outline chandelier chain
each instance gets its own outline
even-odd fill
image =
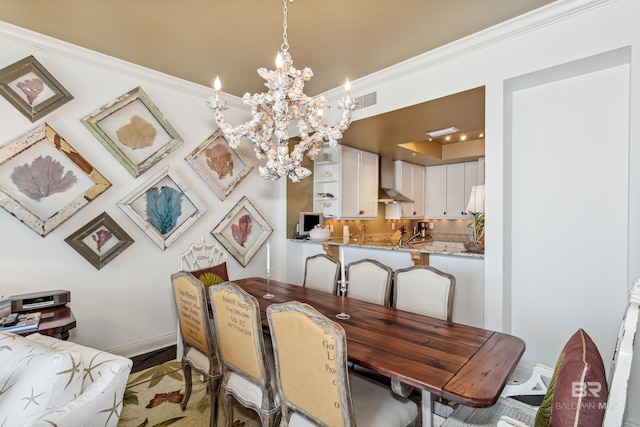
[[[289,0],[283,0],[283,42],[281,46],[281,50],[283,51],[287,51],[289,47],[288,40],[288,33],[287,35],[288,25],[287,21],[288,19],[288,12],[287,1]],[[293,0],[289,1],[293,2]]]

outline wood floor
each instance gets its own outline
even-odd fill
[[[168,347],[144,354],[132,357],[133,364],[132,373],[133,373],[176,359],[176,345]]]

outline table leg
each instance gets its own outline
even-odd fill
[[[433,407],[432,394],[424,389],[420,391],[421,393],[422,409],[421,407],[422,415],[422,427],[433,427]]]

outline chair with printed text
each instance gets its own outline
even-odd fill
[[[518,427],[541,426],[619,427],[623,425],[633,353],[634,341],[637,327],[640,299],[640,279],[632,285],[629,300],[618,336],[608,383],[603,363],[598,348],[585,331],[580,329],[572,335],[563,348],[554,369],[540,365],[535,367],[530,378],[523,383],[506,385],[497,403],[493,407],[478,409],[460,406],[445,421],[442,427],[467,426],[514,426]],[[514,397],[536,395],[543,397],[539,406],[533,406],[522,402]]]
[[[391,268],[373,259],[363,259],[347,264],[347,274],[348,286],[346,296],[348,297],[381,305],[388,306],[390,301],[391,283],[393,272]]]
[[[179,256],[178,263],[178,270],[189,272],[206,286],[219,283],[228,280],[227,265],[226,267],[227,255],[219,246],[214,243],[205,242],[204,236],[200,242],[193,243]],[[177,338],[176,360],[181,361],[183,354],[182,339],[180,335],[180,328],[178,323]],[[206,294],[207,299],[209,294]]]
[[[338,276],[340,269],[340,262],[324,254],[317,254],[306,259],[303,286],[314,289],[334,294],[337,294],[337,286]]]
[[[185,390],[181,405],[182,411],[186,409],[192,391],[192,370],[196,371],[206,379],[211,411],[210,423],[212,427],[217,426],[217,396],[222,375],[214,339],[205,290],[205,286],[190,273],[181,271],[176,273],[171,276],[173,292],[181,331],[181,336],[184,352],[181,362],[183,370],[185,383]]]
[[[347,344],[345,332],[342,326],[326,317],[309,305],[296,301],[279,304],[271,304],[267,309],[267,314],[274,354],[279,392],[282,403],[282,424],[293,427],[322,426],[370,426],[403,427],[416,425],[419,413],[416,403],[408,399],[396,395],[387,387],[348,371],[347,364]]]
[[[232,397],[244,407],[250,408],[258,413],[263,427],[274,426],[280,411],[279,397],[276,390],[271,345],[265,343],[258,301],[254,297],[232,282],[210,286],[208,290],[213,316],[214,332],[223,373],[221,389],[224,398],[223,403],[228,427],[232,427],[233,417]]]

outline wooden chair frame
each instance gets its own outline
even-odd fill
[[[389,307],[390,302],[391,286],[393,275],[393,270],[389,267],[373,259],[362,259],[357,261],[349,263],[346,268],[347,270],[347,279],[349,283],[346,294],[346,297],[351,297],[352,281],[352,269],[362,265],[371,265],[380,270],[380,274],[387,274],[387,278],[385,282],[382,301],[377,301],[369,300],[367,301],[372,302]]]
[[[399,281],[398,277],[404,273],[420,270],[426,270],[449,280],[450,284],[448,291],[446,317],[441,320],[452,321],[453,305],[455,290],[456,280],[453,275],[443,272],[431,266],[416,265],[407,268],[399,269],[394,272],[393,300],[392,304],[393,308],[397,308],[398,299]]]
[[[192,391],[192,369],[206,378],[211,410],[210,427],[217,427],[218,410],[217,399],[222,376],[217,350],[215,345],[204,285],[187,272],[178,272],[171,276],[172,285],[179,323],[182,329],[189,332],[180,335],[184,351],[184,355],[181,360],[185,382],[185,392],[181,404],[181,410],[185,410]],[[209,364],[208,370],[198,367],[190,356],[192,351],[196,351],[207,357]],[[191,296],[196,298],[187,299],[183,296],[190,286],[192,291]]]
[[[352,404],[348,379],[348,373],[346,349],[347,344],[345,330],[338,324],[329,320],[310,305],[296,301],[286,303],[270,305],[267,309],[267,314],[273,345],[278,388],[280,396],[282,411],[282,425],[288,426],[293,414],[296,413],[319,426],[323,426],[323,423],[303,408],[297,406],[288,399],[281,380],[280,369],[280,362],[277,344],[278,340],[279,328],[274,325],[273,316],[278,313],[299,312],[308,317],[328,333],[336,338],[335,353],[336,367],[337,371],[335,375],[340,397],[340,406],[345,426],[351,426],[355,411]]]
[[[321,260],[325,260],[335,266],[335,273],[333,277],[333,285],[331,293],[336,294],[338,287],[338,278],[341,266],[340,262],[324,254],[318,254],[306,258],[305,263],[305,272],[304,277],[303,286],[307,286],[310,280],[309,275],[309,263],[313,263]],[[314,289],[323,290],[325,289],[314,288]]]
[[[280,407],[276,402],[275,397],[277,393],[272,386],[273,382],[271,369],[268,362],[264,340],[259,304],[255,297],[249,294],[236,284],[232,282],[226,282],[208,287],[210,302],[213,313],[213,324],[218,354],[222,367],[222,379],[221,390],[224,396],[223,404],[226,417],[227,427],[231,427],[233,422],[232,397],[244,406],[253,409],[259,416],[263,426],[274,426],[277,417],[280,413]],[[223,334],[221,329],[222,325],[227,325],[226,314],[217,310],[223,310],[228,307],[218,307],[214,295],[221,292],[230,293],[235,297],[239,299],[250,314],[250,319],[242,318],[243,325],[234,323],[234,327],[241,327],[252,334],[253,340],[253,349],[243,349],[248,352],[255,351],[257,365],[252,367],[255,372],[253,374],[244,370],[239,365],[244,362],[226,351],[239,343],[227,343],[222,341]],[[232,375],[238,375],[261,389],[262,393],[262,401],[258,406],[235,391],[229,386]],[[236,360],[231,360],[224,356],[234,356]],[[242,307],[236,306],[233,310],[242,310]],[[257,373],[258,378],[253,377]]]
[[[203,236],[200,242],[191,244],[186,251],[181,254],[178,261],[179,265],[179,270],[192,271],[214,266],[227,261],[227,254],[219,246],[212,242],[206,242]]]

